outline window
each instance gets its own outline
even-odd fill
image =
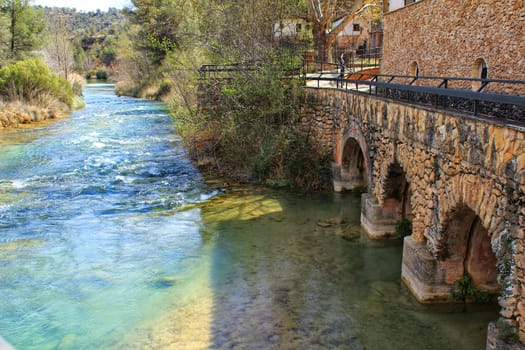
[[[302,31],[302,25],[301,23],[297,23],[296,26],[296,32],[299,33]]]
[[[356,23],[354,23],[353,26],[353,30],[354,32],[359,31],[360,31],[360,25]]]
[[[486,62],[483,58],[478,58],[475,62],[472,69],[472,78],[477,79],[488,79],[488,68]],[[472,88],[475,92],[476,91],[480,90],[483,86],[481,80],[477,80],[472,82]]]
[[[415,61],[411,63],[409,67],[408,75],[415,77],[419,76],[419,70],[418,63]]]

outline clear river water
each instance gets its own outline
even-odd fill
[[[188,159],[172,120],[161,103],[114,96],[112,85],[92,84],[85,91],[86,108],[65,119],[27,129],[0,131],[0,334],[17,349],[331,349],[407,350],[484,349],[487,324],[498,317],[496,306],[467,306],[467,312],[460,312],[461,306],[422,306],[415,301],[400,280],[402,246],[400,241],[372,242],[362,235],[359,225],[360,201],[356,194],[302,194],[246,187],[224,189],[206,182]],[[344,220],[341,225],[325,225],[332,217]]]

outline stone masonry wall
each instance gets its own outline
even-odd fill
[[[475,212],[491,236],[492,246],[498,260],[499,283],[504,289],[500,298],[501,315],[514,325],[519,326],[521,340],[525,342],[525,129],[510,128],[478,120],[363,95],[351,94],[333,89],[308,89],[308,98],[303,110],[302,127],[309,130],[312,142],[333,152],[335,161],[341,158],[338,154],[344,147],[341,143],[349,124],[364,134],[359,137],[367,141],[371,180],[370,191],[382,205],[384,198],[384,187],[388,174],[388,166],[397,161],[404,170],[411,189],[410,200],[413,216],[413,238],[421,242],[426,242],[429,252],[438,260],[447,252],[446,228],[457,207],[466,206]]]
[[[387,14],[384,19],[384,40],[383,57],[381,69],[383,74],[409,74],[409,67],[412,62],[417,62],[419,67],[419,75],[433,76],[472,77],[475,61],[479,58],[485,59],[488,69],[488,78],[503,79],[525,80],[525,0],[500,0],[496,1],[478,0],[423,0]],[[525,84],[520,87],[500,84],[489,84],[487,91],[518,94],[525,95]]]

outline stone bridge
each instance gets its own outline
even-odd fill
[[[417,106],[363,94],[349,93],[337,89],[307,88],[307,100],[303,108],[302,126],[308,130],[312,141],[321,149],[333,155],[334,189],[338,191],[367,187],[367,192],[362,197],[361,223],[371,238],[382,238],[394,235],[396,222],[406,216],[412,223],[412,234],[404,238],[402,279],[420,302],[438,302],[449,301],[456,280],[469,273],[476,288],[498,294],[501,308],[499,327],[490,325],[487,349],[512,348],[502,344],[497,335],[503,324],[508,325],[525,341],[525,127],[517,125],[511,126],[472,116]]]

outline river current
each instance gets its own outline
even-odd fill
[[[468,305],[467,312],[459,312],[460,306],[424,306],[417,303],[400,281],[402,247],[400,241],[374,242],[365,238],[359,227],[360,202],[358,195],[318,194],[299,194],[246,187],[224,190],[206,183],[189,160],[171,118],[161,103],[114,96],[112,85],[88,84],[85,93],[87,107],[65,119],[27,129],[0,131],[0,335],[18,349],[404,349],[484,349],[487,323],[497,318],[497,307]]]

